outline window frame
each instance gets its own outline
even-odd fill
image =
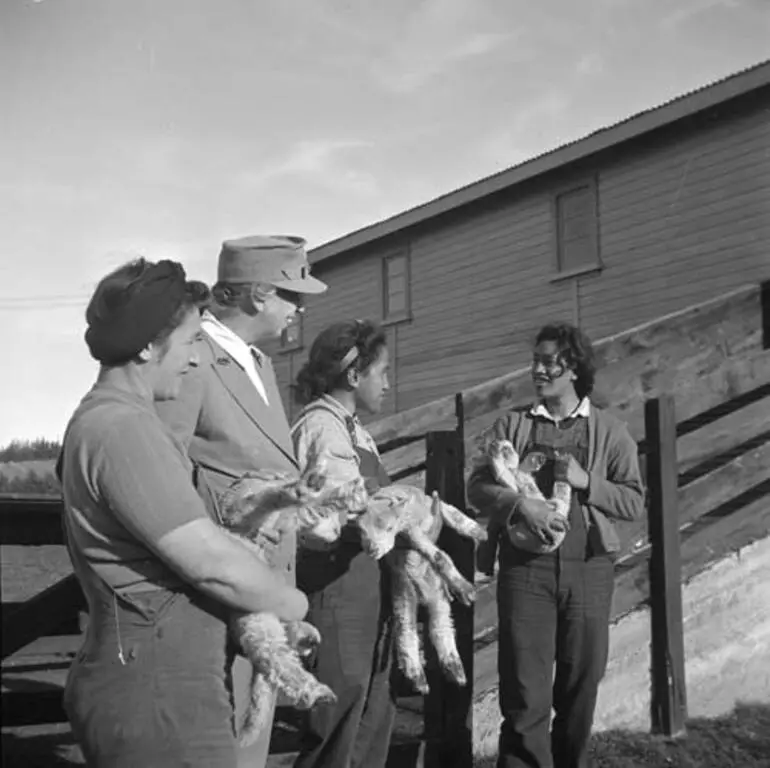
[[[601,271],[604,267],[601,254],[600,229],[600,214],[597,177],[594,174],[580,178],[576,178],[554,190],[551,196],[551,205],[553,229],[553,272],[550,282],[555,282],[587,274]],[[567,269],[562,269],[563,254],[560,221],[560,201],[565,195],[583,188],[588,188],[592,199],[593,217],[594,261]]]
[[[383,326],[387,326],[412,321],[411,262],[411,253],[410,248],[404,247],[389,252],[381,257],[380,279],[381,295],[381,310]],[[388,263],[402,257],[404,261],[404,309],[389,313],[389,292]]]

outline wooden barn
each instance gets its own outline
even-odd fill
[[[285,334],[278,349],[271,350],[289,413],[297,413],[287,390],[319,329],[338,319],[370,317],[381,321],[387,329],[392,362],[391,390],[386,413],[405,410],[526,365],[534,333],[542,323],[559,318],[579,324],[593,339],[601,338],[743,285],[770,278],[770,60],[433,200],[320,246],[309,253],[314,273],[330,285],[328,293],[312,300],[303,320]]]

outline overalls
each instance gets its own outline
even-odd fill
[[[226,625],[223,616],[217,615],[212,602],[190,590],[158,588],[147,592],[119,595],[103,581],[73,544],[65,512],[68,546],[74,569],[89,603],[89,617],[85,640],[69,672],[64,693],[64,705],[76,739],[90,768],[236,768],[236,751],[232,702],[225,684]]]
[[[385,768],[395,715],[395,705],[391,688],[393,645],[389,590],[385,571],[354,541],[344,539],[333,553],[300,550],[297,565],[297,586],[308,594],[310,607],[307,619],[320,630],[322,641],[311,669],[318,679],[332,688],[338,698],[337,703],[318,705],[308,714],[302,747],[294,768]],[[390,485],[390,480],[377,454],[357,445],[351,433],[351,439],[360,459],[360,473],[365,480],[376,482],[380,487]]]
[[[598,687],[607,663],[609,623],[614,573],[612,557],[597,548],[585,523],[578,492],[571,493],[570,528],[560,548],[554,553],[536,554],[516,549],[505,536],[501,543],[497,592],[499,623],[498,662],[502,719],[497,768],[587,768],[589,762],[588,748]],[[554,478],[553,451],[569,451],[582,467],[587,465],[587,419],[567,419],[558,426],[535,419],[526,453],[536,449],[551,457],[534,477],[547,499],[552,493]],[[552,707],[557,715],[549,729]]]

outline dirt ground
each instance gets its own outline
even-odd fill
[[[766,723],[770,709],[770,538],[766,538],[715,564],[684,587],[683,598],[688,714],[706,730],[705,722],[730,722],[747,702],[763,713],[758,719]],[[607,673],[600,689],[595,725],[600,744],[604,734],[626,733],[625,738],[643,738],[650,728],[650,627],[649,610],[643,609],[624,618],[611,628],[610,658]],[[477,698],[474,708],[474,748],[483,766],[495,752],[500,717],[496,687]],[[766,743],[767,759],[764,763],[746,762],[745,766],[770,765],[770,743]],[[690,765],[664,762],[660,765]],[[618,766],[634,764],[618,762]],[[738,766],[742,763],[724,763]]]

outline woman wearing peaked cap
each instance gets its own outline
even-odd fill
[[[212,289],[213,302],[203,316],[201,337],[195,344],[200,364],[184,378],[179,397],[156,404],[157,412],[188,451],[199,491],[213,520],[219,520],[219,498],[234,480],[249,471],[268,470],[296,476],[299,472],[290,433],[271,359],[258,347],[277,338],[302,308],[307,295],[323,293],[327,285],[311,276],[302,238],[294,236],[257,236],[224,241],[218,258],[217,282]],[[294,585],[296,542],[294,533],[261,531],[275,573],[288,584]],[[251,664],[239,654],[232,665],[232,687],[237,723],[249,700]],[[238,765],[242,768],[263,768],[269,751],[270,728],[253,743],[239,748]]]
[[[195,344],[200,332],[199,303],[208,297],[205,285],[188,282],[179,263],[137,261],[119,267],[100,282],[88,307],[86,341],[93,357],[101,364],[97,380],[69,420],[57,469],[63,488],[67,542],[75,572],[89,603],[89,622],[84,642],[71,668],[65,688],[65,707],[75,736],[91,768],[159,768],[169,766],[235,768],[237,760],[231,701],[226,682],[225,619],[228,610],[273,611],[286,620],[301,619],[308,606],[303,595],[272,574],[248,549],[222,532],[209,516],[191,481],[192,470],[183,450],[157,416],[153,401],[173,399],[197,362]]]

